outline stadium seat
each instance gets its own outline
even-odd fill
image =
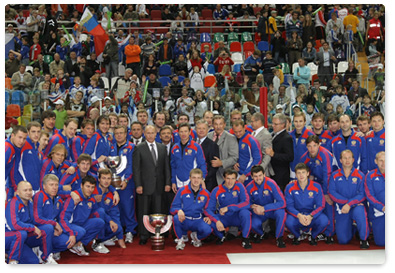
[[[113,88],[115,83],[119,77],[112,77],[111,80],[111,91]]]
[[[211,43],[201,43],[200,51],[201,53],[204,52],[204,45],[209,45],[209,52],[212,52],[212,47]]]
[[[297,68],[299,67],[299,64],[300,63],[297,62],[293,63],[292,68],[292,74],[296,69]]]
[[[345,73],[345,72],[348,68],[348,62],[346,61],[340,61],[342,62],[338,62],[337,69],[337,73],[341,74]]]
[[[239,63],[233,65],[233,70],[232,71],[236,73],[240,72],[241,68],[241,64]]]
[[[312,75],[311,80],[311,85],[313,85],[313,84],[316,79],[320,79],[319,78],[317,74],[313,74],[315,75]]]
[[[214,40],[213,38],[214,43],[219,43],[217,42],[221,41],[225,42],[225,38],[223,33],[221,32],[216,32],[214,35]]]
[[[204,26],[206,27],[199,27],[199,33],[203,34],[204,33],[209,33],[211,30],[209,26]]]
[[[102,79],[104,84],[104,88],[105,90],[109,90],[109,81],[107,77],[105,76],[101,76],[101,80]]]
[[[214,75],[215,73],[215,66],[212,64],[208,64],[207,71],[208,73]]]
[[[255,15],[262,10],[262,7],[255,7],[253,8],[254,14]]]
[[[30,104],[23,106],[23,112],[21,118],[21,125],[23,126],[27,126],[27,124],[31,121],[32,121],[33,108],[31,104]]]
[[[143,29],[144,33],[147,33],[149,28],[151,27],[151,23],[150,19],[146,18],[141,18],[139,23],[139,27],[141,31],[141,27]]]
[[[6,115],[8,117],[17,117],[21,116],[21,109],[19,105],[17,104],[11,104],[7,106]]]
[[[318,68],[318,66],[312,62],[311,62],[306,65],[309,67],[311,75],[317,74]]]
[[[315,48],[318,54],[319,50],[319,49],[322,45],[320,40],[317,40],[316,39],[314,48]]]
[[[253,41],[252,36],[250,32],[243,32],[241,36],[241,39],[242,43],[248,42],[251,41],[251,42]]]
[[[171,68],[171,66],[167,64],[164,64],[159,66],[159,76],[168,76],[172,75]]]
[[[289,81],[292,80],[293,80],[293,75],[291,74],[284,74],[284,80],[283,85],[288,86],[289,86]]]
[[[285,74],[289,74],[290,73],[290,69],[288,63],[281,63],[283,73]]]
[[[171,83],[171,79],[168,77],[160,77],[159,80],[162,86],[162,88],[166,86],[168,86],[169,83]]]
[[[178,76],[178,82],[180,83],[184,81],[185,77],[183,76]],[[183,83],[183,85],[184,85],[184,84]]]
[[[255,51],[255,45],[254,43],[250,41],[251,42],[245,42],[243,45],[243,52],[252,51],[252,52]]]
[[[71,87],[74,83],[74,77],[69,77],[70,81],[70,85]]]
[[[236,41],[238,42],[239,41],[238,34],[234,32],[230,32],[228,35],[228,44],[232,44],[231,43]]]
[[[118,75],[120,76],[124,76],[125,74],[125,69],[126,69],[124,65],[121,63],[119,63],[118,66]],[[133,71],[133,74],[135,74],[135,71]]]
[[[204,8],[201,12],[201,14],[203,18],[203,19],[208,20],[214,19],[213,18],[213,11],[210,9]]]
[[[214,50],[218,49],[219,47],[219,43],[218,42],[214,44]]]
[[[21,109],[24,105],[25,103],[25,96],[23,91],[17,90],[15,91],[13,91],[11,95],[11,104],[18,104],[20,107]]]
[[[13,89],[13,87],[11,83],[11,78],[7,77],[5,79],[5,88],[11,90]]]
[[[212,33],[223,33],[225,30],[226,29],[222,26],[214,26],[213,24],[212,29]]]
[[[201,33],[200,36],[200,43],[211,43],[211,37],[209,32],[203,32],[205,33]]]
[[[213,75],[207,75],[204,80],[204,87],[209,87],[213,86],[216,82],[216,77]]]
[[[50,64],[53,60],[53,56],[51,55],[45,55],[44,58],[44,62],[48,64]]]
[[[10,103],[10,94],[8,90],[5,90],[5,105],[6,109],[7,107]]]
[[[162,13],[161,10],[152,10],[150,15],[152,20],[162,20],[162,15],[161,17]]]
[[[237,41],[233,42],[230,45],[230,52],[241,52],[242,50],[241,43],[239,42],[235,42]]]
[[[260,41],[258,44],[258,49],[263,52],[265,52],[269,50],[269,43],[266,41]]]
[[[233,52],[231,58],[235,64],[237,63],[241,63],[245,62],[243,60],[243,55],[239,52],[235,52],[234,54]]]
[[[244,51],[244,59],[246,59],[253,54],[253,51]]]
[[[261,41],[261,37],[259,36],[257,32],[256,32],[254,36],[255,43],[257,44]]]
[[[30,72],[29,71],[33,74],[33,67],[29,65],[27,65],[26,68],[26,72]]]

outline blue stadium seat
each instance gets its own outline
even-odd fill
[[[168,76],[172,75],[171,69],[170,65],[166,64],[164,64],[160,66],[159,69],[159,76]]]
[[[263,52],[265,52],[269,50],[269,43],[266,41],[260,41],[258,44],[258,49]]]
[[[171,81],[172,80],[168,77],[160,77],[159,80],[162,86],[163,87],[168,86],[168,85]]]
[[[74,83],[74,77],[69,77],[71,85],[75,84]]]
[[[7,107],[10,103],[10,94],[8,90],[5,90],[5,105],[6,109]]]
[[[201,33],[200,36],[200,42],[203,43],[211,43],[211,38],[210,33],[204,32],[205,33]]]
[[[178,80],[180,83],[184,81],[185,77],[183,76],[178,76]],[[183,85],[184,85],[184,84],[183,83]]]
[[[235,63],[237,64],[234,64],[233,68],[233,72],[237,73],[240,72],[241,68],[241,64],[239,63]]]
[[[214,75],[215,73],[215,66],[212,64],[208,64],[207,70],[209,74],[210,74]]]
[[[15,91],[14,90],[11,96],[11,104],[15,104],[19,105],[22,110],[25,104],[25,100],[24,93],[25,92],[18,90]]]

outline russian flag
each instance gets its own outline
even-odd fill
[[[93,36],[94,37],[95,51],[96,55],[97,55],[99,60],[102,59],[102,54],[106,43],[109,39],[109,38],[105,31],[95,18],[93,16],[89,9],[85,9],[85,10],[82,16],[79,24],[87,29],[87,32]]]
[[[5,36],[5,59],[8,60],[8,55],[10,50],[14,50],[14,34],[10,33],[6,33]]]

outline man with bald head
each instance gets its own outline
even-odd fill
[[[133,171],[137,197],[138,207],[137,216],[139,227],[140,240],[138,244],[142,245],[146,244],[149,234],[143,223],[143,216],[155,213],[165,213],[162,198],[163,194],[170,191],[171,179],[170,166],[166,146],[155,141],[156,133],[155,127],[151,125],[147,125],[145,128],[144,134],[146,141],[137,145],[133,154]]]

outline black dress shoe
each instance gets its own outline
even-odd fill
[[[311,236],[310,245],[315,246],[317,245],[317,238],[312,238]]]
[[[143,239],[145,238],[141,239],[140,238],[139,245],[145,245],[147,243],[147,239]]]
[[[280,248],[285,248],[286,246],[284,242],[283,243],[283,239],[284,238],[280,237],[276,239],[276,245]]]
[[[299,245],[300,243],[299,238],[294,238],[292,244],[293,245]]]

